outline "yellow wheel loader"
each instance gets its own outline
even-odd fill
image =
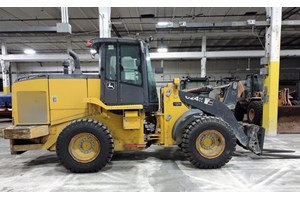
[[[239,124],[235,118],[232,111],[236,103],[238,86],[236,81],[227,86],[223,102],[207,97],[200,96],[199,92],[214,89],[210,86],[206,86],[195,93],[180,90],[180,80],[176,77],[173,82],[162,88],[160,92],[161,102],[159,106],[155,82],[150,59],[148,43],[135,39],[104,38],[90,40],[87,45],[99,54],[99,75],[86,75],[81,73],[79,57],[73,52],[69,50],[70,56],[74,58],[75,68],[74,74],[48,75],[35,75],[18,79],[13,85],[13,125],[4,129],[3,137],[10,140],[12,153],[42,149],[56,152],[61,164],[72,172],[95,172],[104,167],[111,159],[115,151],[143,150],[152,145],[170,146],[178,145],[191,163],[198,168],[218,168],[226,164],[232,157],[236,143],[258,155],[262,153],[264,137],[264,129],[256,125]]]

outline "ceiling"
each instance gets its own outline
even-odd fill
[[[262,50],[264,45],[264,41],[265,27],[239,27],[201,28],[191,29],[187,28],[179,29],[168,29],[166,30],[156,29],[155,25],[160,21],[177,22],[221,22],[244,21],[251,19],[258,21],[264,21],[266,17],[266,11],[264,7],[240,8],[215,8],[171,7],[145,7],[141,8],[123,7],[121,8],[115,7],[111,9],[112,33],[112,37],[133,37],[145,39],[151,36],[155,39],[151,44],[151,51],[155,52],[157,48],[162,42],[168,47],[170,52],[201,51],[202,35],[207,35],[207,51],[235,50]],[[23,33],[19,32],[11,33],[4,33],[0,31],[0,40],[6,41],[8,53],[12,54],[23,53],[24,48],[33,48],[39,53],[65,53],[67,48],[70,47],[78,53],[87,53],[88,49],[85,46],[86,41],[92,38],[99,36],[99,31],[98,8],[77,7],[75,8],[69,8],[69,22],[72,27],[72,34],[44,33]],[[0,30],[14,28],[53,26],[61,22],[61,9],[52,7],[42,8],[0,8]],[[295,26],[293,27],[282,27],[282,49],[300,49],[300,27]],[[300,8],[294,7],[283,8],[282,16],[283,20],[300,20]]]

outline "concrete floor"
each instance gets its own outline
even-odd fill
[[[300,135],[279,135],[273,138],[266,138],[265,148],[288,149],[295,150],[295,153],[286,153],[287,156],[257,156],[238,147],[234,157],[230,162],[221,169],[209,170],[205,170],[195,169],[183,156],[177,147],[172,147],[166,148],[155,146],[143,151],[135,152],[119,153],[115,154],[111,162],[101,171],[97,173],[87,174],[73,174],[66,170],[59,162],[55,153],[44,151],[30,151],[20,155],[9,155],[9,142],[0,137],[0,192],[11,191],[102,191],[110,192],[115,191],[174,191],[214,191],[289,191],[300,192]],[[0,128],[7,126],[11,122],[0,122]]]

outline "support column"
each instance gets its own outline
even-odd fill
[[[161,68],[165,67],[164,66],[164,60],[161,60]]]
[[[109,7],[99,7],[99,28],[100,38],[110,38],[111,36],[111,8]]]
[[[206,60],[207,62],[206,53],[206,36],[203,36],[202,39],[202,49],[203,57],[201,59],[201,77],[205,77],[206,75]]]
[[[268,72],[266,77],[264,81],[265,93],[265,97],[263,107],[263,122],[262,124],[266,131],[266,135],[271,136],[277,136],[277,127],[278,105],[278,98],[279,82],[280,60],[280,51],[281,31],[281,27],[282,7],[273,7],[271,8],[266,8],[267,12],[267,20],[270,20],[270,27],[267,28],[266,37],[266,58],[268,58],[268,63],[266,66]]]
[[[3,93],[5,94],[9,94],[10,92],[10,85],[9,72],[8,74],[9,70],[9,62],[5,61],[2,58],[1,63],[2,72],[3,86]],[[1,48],[2,54],[3,56],[7,54],[7,50],[6,45],[4,42],[1,44]]]
[[[69,22],[68,7],[61,7],[61,17],[62,23],[69,23]]]

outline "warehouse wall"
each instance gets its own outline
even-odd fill
[[[213,80],[217,80],[221,78],[228,77],[238,77],[244,79],[247,74],[252,73],[259,73],[259,69],[263,66],[260,65],[260,59],[251,58],[250,61],[247,59],[207,59],[207,76]],[[193,60],[195,61],[165,61],[164,60],[162,64],[161,61],[153,61],[152,63],[153,67],[160,67],[163,63],[164,74],[156,76],[158,80],[171,80],[175,77],[186,76],[186,75],[195,76],[200,76],[200,61]],[[299,67],[300,58],[282,58],[281,61],[281,65],[280,78],[285,80],[294,79],[300,79],[300,65]],[[250,70],[246,70],[249,66]]]
[[[259,69],[261,68],[259,59],[250,58],[250,62],[248,59],[207,59],[207,76],[213,80],[217,80],[221,78],[234,76],[243,79],[245,78],[246,74],[253,73],[259,73]],[[155,59],[152,63],[153,68],[163,65],[164,73],[162,74],[156,74],[156,80],[160,82],[172,81],[174,77],[181,77],[189,75],[193,77],[200,77],[200,60],[191,60],[168,61],[166,60],[162,62]],[[62,73],[63,71],[62,62],[55,62],[51,63],[14,63],[12,73],[13,71],[13,80],[18,76],[30,73]],[[300,58],[282,58],[281,61],[281,66],[280,79],[288,80],[293,79],[300,79],[300,66],[297,65],[300,61]],[[81,64],[83,72],[93,73],[97,73],[98,69],[98,62],[85,62]],[[247,71],[246,69],[249,65],[250,70]]]

